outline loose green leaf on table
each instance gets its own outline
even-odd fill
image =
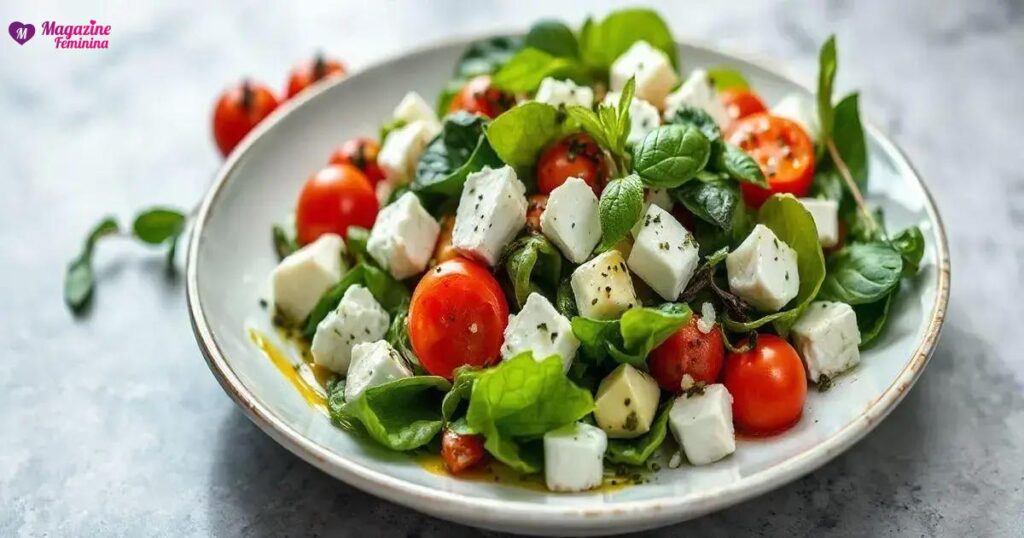
[[[336,423],[351,425],[358,422],[370,437],[387,448],[400,451],[412,450],[428,443],[440,431],[443,424],[441,406],[444,395],[452,386],[443,378],[435,376],[413,376],[392,381],[367,389],[353,401],[346,402],[332,412],[332,418]]]
[[[635,173],[623,178],[616,179],[608,183],[601,195],[599,202],[599,215],[602,235],[602,239],[598,249],[603,251],[611,248],[626,235],[642,216],[644,200],[644,189],[639,177]]]
[[[549,298],[553,297],[559,284],[561,275],[563,258],[557,248],[541,234],[534,233],[522,236],[508,245],[502,255],[503,265],[513,286],[514,296],[518,308],[522,308],[531,292],[537,292]]]
[[[140,213],[133,222],[133,233],[139,240],[152,245],[159,245],[170,239],[180,232],[185,222],[185,215],[179,211],[163,208],[154,208]]]
[[[77,257],[70,262],[66,269],[64,281],[64,300],[68,307],[74,312],[78,313],[86,306],[91,298],[94,287],[94,276],[92,268],[92,256],[97,242],[103,237],[119,233],[119,225],[114,217],[107,217],[102,220],[91,230],[84,243],[82,250]]]
[[[691,179],[708,164],[711,151],[710,140],[697,128],[692,126],[670,124],[658,128],[650,133],[638,144],[633,149],[633,166],[645,185],[658,188],[674,188]]]

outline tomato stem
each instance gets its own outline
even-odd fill
[[[243,111],[249,112],[253,105],[255,95],[250,82],[248,79],[244,79],[241,86],[242,94],[241,104]]]
[[[884,237],[887,233],[880,226],[868,208],[864,198],[861,192],[841,155],[836,147],[832,138],[829,138],[826,145],[828,152],[847,187],[853,196],[858,208],[870,224],[872,229],[878,229]]]
[[[326,65],[324,57],[321,51],[317,51],[314,58],[313,69],[313,80],[317,81],[323,78],[326,73]]]

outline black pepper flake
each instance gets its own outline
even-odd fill
[[[555,342],[557,338],[559,333],[557,332],[553,332],[550,334],[551,342],[553,343]]]
[[[266,299],[259,299],[258,303],[261,308],[265,309],[268,307],[268,303]]]
[[[785,274],[785,280],[789,281],[789,275],[788,270]]]
[[[546,323],[541,323],[537,325],[537,329],[540,330],[547,331],[548,329],[548,327]]]
[[[661,223],[661,215],[659,214],[654,217],[653,222],[657,224],[660,223]]]
[[[592,306],[597,304],[598,300],[599,299],[595,298],[591,301],[591,304]]]

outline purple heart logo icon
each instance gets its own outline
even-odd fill
[[[9,26],[8,30],[10,35],[19,45],[23,45],[33,37],[35,33],[35,28],[33,24],[24,24],[15,20]]]

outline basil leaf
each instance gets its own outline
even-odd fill
[[[569,118],[566,112],[546,104],[537,102],[528,102],[508,110],[492,121],[486,132],[486,137],[494,151],[502,161],[518,169],[531,169],[540,153],[550,142],[579,130],[579,124]]]
[[[856,317],[861,338],[860,347],[866,347],[874,341],[880,335],[886,324],[893,299],[898,291],[898,287],[892,290],[885,298],[877,302],[863,305],[857,305],[853,307]]]
[[[646,369],[646,359],[650,352],[690,320],[691,312],[686,304],[667,303],[656,307],[642,307],[630,309],[618,320],[599,320],[577,316],[571,319],[573,333],[581,343],[584,357],[592,363],[600,365],[610,358],[615,362],[629,364],[637,368]]]
[[[175,210],[160,208],[155,208],[140,213],[133,222],[133,232],[136,237],[149,244],[158,245],[171,238],[181,230],[185,221],[184,214]]]
[[[832,104],[833,86],[837,68],[835,36],[833,34],[822,46],[819,53],[819,71],[817,93],[817,106],[819,123],[821,132],[820,141],[827,141],[831,138],[835,114]]]
[[[557,249],[543,235],[535,233],[523,236],[507,246],[503,254],[504,266],[512,284],[517,308],[522,308],[530,294],[535,291],[547,297],[553,296],[559,284],[563,258]]]
[[[523,473],[536,473],[542,468],[542,457],[530,450],[524,442],[541,436],[548,431],[576,422],[594,410],[594,402],[590,392],[575,385],[564,375],[561,359],[555,355],[536,362],[531,353],[527,352],[511,358],[481,372],[472,387],[469,406],[466,417],[469,427],[485,436],[485,448],[497,459]]]
[[[723,142],[715,145],[714,160],[715,169],[725,172],[732,178],[738,181],[749,183],[764,188],[770,187],[758,163],[742,149],[734,145]]]
[[[614,61],[631,47],[635,42],[643,40],[666,54],[674,66],[678,66],[675,42],[667,25],[657,13],[649,9],[634,8],[615,11],[599,22],[589,19],[585,22],[580,34],[579,44],[581,57],[586,65],[600,74],[606,73]]]
[[[521,50],[514,56],[498,71],[493,75],[492,82],[495,87],[511,92],[522,92],[531,93],[536,91],[543,79],[548,77],[567,78],[584,83],[589,82],[589,77],[584,67],[575,59],[556,56],[535,48],[528,47]]]
[[[86,238],[83,248],[79,255],[68,264],[65,273],[63,285],[63,293],[65,304],[75,313],[80,313],[90,301],[94,288],[94,276],[92,268],[92,254],[99,239],[119,232],[119,225],[113,217],[106,217],[95,226]]]
[[[484,134],[487,118],[463,111],[459,111],[445,118],[442,132],[426,147],[417,164],[415,177],[410,187],[413,192],[428,200],[443,199],[460,196],[466,178],[469,174],[480,170],[486,166],[499,167],[502,163],[490,147]]]
[[[711,143],[714,144],[722,140],[722,133],[721,129],[712,117],[702,109],[688,105],[683,105],[676,109],[673,115],[668,119],[666,123],[670,124],[690,126],[695,127],[700,130]]]
[[[445,378],[434,376],[413,376],[392,381],[367,389],[359,397],[336,408],[337,422],[351,424],[358,422],[372,439],[391,450],[406,451],[428,444],[441,429],[443,422],[441,407],[443,395],[451,386]]]
[[[732,181],[714,180],[712,181],[692,181],[670,191],[674,198],[684,205],[696,217],[715,226],[721,230],[728,231],[732,229],[735,211],[740,202],[740,192],[737,184]]]
[[[639,466],[644,464],[664,441],[667,435],[667,425],[673,401],[669,400],[661,409],[651,425],[650,430],[644,435],[631,439],[610,439],[605,454],[605,459],[612,463]]]
[[[490,74],[494,73],[512,57],[522,46],[522,38],[513,36],[500,36],[476,41],[467,48],[458,62],[455,71],[456,76],[464,79],[468,79],[479,75]]]
[[[735,69],[723,66],[708,68],[707,72],[713,86],[717,92],[721,92],[732,89],[747,89],[750,87],[748,82],[741,72]]]
[[[308,339],[312,339],[315,334],[317,326],[340,302],[346,290],[351,286],[357,284],[365,286],[384,309],[393,314],[409,302],[410,296],[408,288],[381,269],[365,263],[357,265],[344,275],[341,280],[323,294],[303,324],[303,336]]]
[[[868,157],[865,137],[859,113],[859,95],[855,93],[846,96],[837,104],[834,110],[833,129],[832,138],[837,150],[847,167],[855,183],[862,189],[866,187],[868,174]],[[835,166],[829,158],[828,165]]]
[[[599,214],[602,236],[602,240],[598,248],[603,251],[612,247],[625,236],[642,216],[644,200],[643,186],[638,176],[632,174],[628,176],[611,181],[602,192],[599,202]]]
[[[483,370],[474,368],[470,366],[459,366],[453,373],[453,382],[451,390],[444,397],[441,408],[443,417],[446,423],[450,422],[454,419],[455,415],[458,410],[461,403],[469,399],[475,382]]]
[[[617,157],[624,157],[626,150],[626,143],[631,128],[629,108],[635,94],[635,79],[631,78],[623,88],[618,103],[615,107],[603,104],[598,104],[596,112],[587,108],[579,106],[571,106],[566,109],[567,114],[589,135],[600,145]]]
[[[691,179],[706,166],[710,157],[710,141],[696,128],[691,126],[673,125],[665,125],[651,132],[637,145],[633,148],[634,168],[646,185],[661,188],[671,188],[676,187]]]
[[[579,59],[579,46],[576,38],[572,30],[558,20],[544,19],[533,24],[526,36],[524,42],[525,46],[535,48],[558,57]]]
[[[857,243],[849,245],[830,257],[826,276],[818,296],[822,299],[837,301],[853,305],[867,304],[881,300],[899,283],[902,267],[901,254],[886,242],[873,242],[871,243]]]
[[[571,281],[565,278],[558,287],[556,293],[555,308],[559,313],[569,319],[573,318],[574,316],[578,315],[578,311],[576,303],[574,293],[571,287]]]
[[[924,238],[920,229],[916,226],[912,226],[903,230],[894,236],[891,240],[891,245],[901,254],[903,265],[903,276],[912,276],[918,272],[924,253]]]

